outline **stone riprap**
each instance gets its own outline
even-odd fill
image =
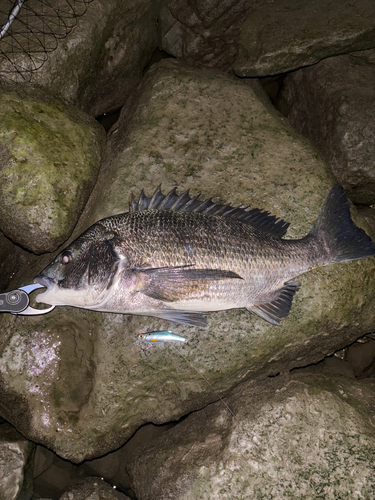
[[[277,328],[243,310],[236,310],[211,314],[206,329],[177,325],[153,318],[99,313],[59,306],[47,316],[28,318],[0,316],[2,336],[0,340],[1,414],[27,437],[52,449],[61,456],[76,462],[98,456],[118,448],[144,423],[161,424],[175,420],[216,400],[217,394],[226,394],[245,377],[263,377],[296,367],[314,363],[336,350],[346,346],[375,327],[373,258],[320,268],[301,277],[302,286],[295,298],[290,316]],[[160,182],[165,192],[173,186],[203,193],[202,197],[219,196],[234,204],[244,203],[267,210],[291,223],[287,237],[302,237],[309,232],[334,181],[326,165],[309,142],[300,136],[253,90],[242,82],[213,71],[200,71],[167,60],[152,68],[139,90],[132,117],[125,109],[108,140],[106,156],[98,181],[80,221],[77,233],[102,217],[125,211],[131,192],[138,194],[143,187],[149,195]],[[172,347],[156,345],[144,354],[136,339],[140,332],[169,329],[183,336],[197,341],[184,347],[183,354],[198,372]],[[365,222],[353,211],[354,220],[365,228]],[[215,389],[216,394],[200,375],[204,375]],[[23,275],[31,279],[29,269]]]

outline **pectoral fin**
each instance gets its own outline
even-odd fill
[[[281,319],[288,316],[290,311],[294,295],[300,287],[300,283],[296,281],[292,281],[285,284],[283,288],[281,288],[279,296],[271,302],[263,304],[259,304],[247,307],[248,311],[257,315],[263,319],[274,325],[280,325]]]
[[[212,282],[225,279],[243,279],[236,273],[230,271],[215,269],[192,269],[191,266],[181,266],[172,268],[168,267],[145,269],[138,269],[133,270],[140,275],[140,283],[137,291],[142,293],[152,298],[168,302],[175,302],[181,300],[190,296],[201,289],[206,287]]]

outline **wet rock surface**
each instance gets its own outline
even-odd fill
[[[340,2],[340,8],[334,0],[320,0],[312,2],[308,0],[283,0],[271,4],[265,3],[249,14],[248,18],[242,25],[238,58],[233,67],[236,74],[242,77],[260,77],[283,73],[314,64],[327,57],[375,47],[375,34],[372,20],[375,15],[375,4],[370,0],[359,0],[354,3],[346,0]]]
[[[233,204],[248,203],[287,217],[282,211],[289,210],[293,200],[301,206],[310,205],[305,211],[306,226],[300,226],[300,213],[293,221],[289,215],[291,236],[304,235],[309,231],[326,196],[318,197],[314,191],[317,185],[330,187],[332,178],[323,161],[312,147],[305,141],[268,105],[250,88],[237,79],[222,75],[218,72],[197,70],[171,60],[165,60],[152,67],[137,92],[138,105],[124,108],[118,121],[109,133],[104,163],[98,181],[79,224],[79,230],[103,217],[127,210],[129,193],[133,192],[136,197],[142,188],[150,195],[155,189],[155,183],[161,183],[165,192],[175,185],[181,190],[189,188],[202,192],[202,198],[213,196]],[[303,183],[300,179],[302,172],[309,176],[309,183]]]
[[[352,207],[353,220],[374,237],[373,180],[373,25],[373,2],[272,2],[256,0],[188,3],[178,0],[121,2],[96,0],[32,78],[44,88],[20,86],[0,88],[0,99],[13,103],[2,111],[0,138],[1,205],[0,270],[1,291],[29,283],[55,256],[54,252],[69,236],[71,240],[99,218],[126,211],[131,193],[138,196],[142,187],[149,196],[160,182],[165,193],[173,187],[236,204],[262,208],[291,223],[287,237],[300,238],[309,232],[331,186],[339,180],[358,208]],[[153,318],[98,313],[65,307],[39,317],[0,315],[0,411],[2,425],[21,438],[5,438],[3,450],[18,450],[22,441],[30,452],[12,471],[31,463],[35,445],[34,485],[14,494],[15,500],[105,498],[151,499],[229,499],[310,497],[315,498],[374,498],[373,447],[375,339],[374,258],[317,269],[299,278],[302,283],[289,316],[278,329],[242,310],[211,314],[208,329],[178,326]],[[192,341],[183,347],[155,346],[146,351],[136,342],[138,333],[169,328]],[[94,188],[104,137],[79,108],[109,123],[104,161]],[[10,80],[4,61],[0,39],[0,80]],[[85,174],[76,178],[77,151]],[[259,80],[234,76],[239,75],[277,75]],[[76,105],[77,109],[49,96],[51,92]],[[258,82],[268,90],[271,100],[288,120],[277,112]]]
[[[280,98],[288,119],[293,126],[315,144],[331,168],[335,177],[343,186],[353,201],[357,203],[368,204],[375,204],[375,152],[374,148],[375,138],[375,113],[374,106],[368,105],[375,100],[375,51],[370,50],[326,59],[313,66],[292,73],[285,78]]]
[[[21,268],[29,263],[30,253],[15,245],[0,231],[0,280],[1,292],[6,290],[11,280],[20,269]]]
[[[39,254],[53,251],[69,237],[85,204],[97,177],[100,165],[104,140],[104,132],[95,120],[44,91],[27,87],[4,86],[0,91],[0,230],[11,240],[29,251]]]
[[[33,493],[32,472],[33,474],[33,459],[35,451],[35,445],[27,440],[10,425],[6,423],[0,423],[0,498],[6,500],[28,500],[32,497]]]
[[[30,79],[32,83],[38,84],[94,116],[116,109],[123,104],[130,91],[142,76],[142,72],[157,46],[157,18],[159,6],[159,1],[141,0],[126,1],[126,6],[122,0],[97,0],[87,5],[87,12],[77,20],[77,25],[66,38],[59,40],[56,50],[48,52],[48,57],[38,71],[31,72]],[[14,71],[11,60],[0,58],[0,77],[6,81],[24,82],[25,76]],[[54,23],[59,23],[58,9],[66,10],[59,0],[50,0],[49,4],[56,10],[46,22],[47,29],[54,31]],[[26,44],[25,54],[18,53],[17,62],[19,66],[29,67],[28,48]],[[27,33],[20,39],[16,38],[21,47],[27,37]]]
[[[160,45],[163,50],[177,58],[189,64],[206,68],[216,68],[226,72],[230,70],[237,56],[241,26],[247,14],[253,12],[256,7],[264,3],[260,0],[247,0],[243,1],[231,0],[220,1],[214,0],[203,0],[199,2],[186,2],[182,0],[169,0],[161,4],[160,15]]]
[[[375,492],[374,471],[374,434],[373,430],[374,408],[373,401],[374,381],[358,382],[312,375],[291,377],[281,376],[261,382],[244,384],[225,401],[237,416],[232,416],[220,401],[198,413],[193,414],[151,444],[141,446],[128,458],[127,465],[137,497],[147,500],[158,498],[193,499],[210,499],[259,498],[282,499],[305,496],[309,498],[372,498]]]
[[[319,361],[334,350],[345,346],[375,327],[374,280],[372,259],[321,268],[302,277],[302,287],[295,300],[290,317],[278,329],[242,310],[211,314],[207,330],[175,325],[173,331],[197,342],[187,345],[182,354],[168,346],[156,346],[145,355],[135,339],[138,333],[169,328],[167,322],[153,318],[98,313],[72,308],[57,308],[46,316],[27,318],[4,315],[0,318],[2,330],[0,368],[4,401],[12,400],[14,404],[1,404],[2,415],[28,438],[52,449],[64,458],[77,462],[102,455],[119,447],[144,423],[163,424],[179,418],[210,403],[217,397],[201,376],[206,376],[219,394],[225,393],[247,376],[262,377]],[[291,222],[290,237],[301,237],[309,232],[332,183],[329,171],[314,149],[269,107],[259,100],[254,91],[236,80],[214,72],[191,69],[172,61],[164,61],[153,67],[140,92],[132,123],[124,112],[108,140],[107,158],[76,232],[102,217],[126,210],[125,194],[143,186],[149,194],[159,182],[167,188],[176,184],[182,189],[199,187],[206,197],[224,192],[234,205],[250,199],[252,206],[265,208]]]
[[[60,500],[85,500],[89,498],[92,500],[130,500],[128,497],[106,483],[100,478],[93,477],[95,478],[86,478],[80,483],[70,489],[60,497]]]

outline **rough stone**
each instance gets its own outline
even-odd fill
[[[160,17],[160,46],[164,51],[189,64],[200,67],[209,68],[216,68],[226,72],[230,71],[237,56],[240,36],[240,28],[244,18],[258,6],[264,3],[264,0],[203,0],[199,2],[187,2],[183,0],[170,0],[161,4]]]
[[[84,462],[80,467],[85,471],[86,475],[95,475],[104,478],[106,482],[107,482],[124,492],[130,489],[130,483],[128,475],[124,465],[124,457],[127,453],[123,446],[120,449],[96,459]]]
[[[50,451],[38,446],[35,458],[34,476],[43,463],[41,463],[41,459],[46,459],[44,466],[49,465],[48,467],[34,478],[34,492],[39,496],[47,497],[57,499],[72,487],[85,479],[84,471],[80,470],[78,466],[60,458]],[[50,462],[52,458],[52,464]]]
[[[0,324],[0,414],[19,429],[25,436],[52,449],[62,457],[76,462],[100,456],[119,447],[143,424],[152,423],[158,425],[176,420],[226,394],[245,377],[261,378],[284,370],[317,362],[329,354],[350,344],[357,338],[375,329],[374,258],[320,268],[301,277],[302,286],[295,298],[290,316],[277,328],[243,310],[234,310],[210,315],[206,329],[173,324],[173,332],[195,341],[176,351],[172,345],[155,345],[145,354],[136,340],[140,332],[170,329],[171,323],[155,318],[100,313],[59,306],[46,316],[27,318],[1,315]],[[135,110],[124,109],[109,138],[105,164],[75,233],[103,217],[126,211],[131,192],[137,195],[143,187],[149,195],[160,182],[165,192],[175,185],[181,190],[202,191],[203,197],[220,196],[235,204],[245,203],[267,210],[291,223],[288,237],[299,238],[309,233],[333,181],[328,169],[314,148],[249,87],[242,82],[213,71],[198,71],[169,60],[152,67],[140,90]],[[364,227],[364,222],[353,209],[355,220]],[[31,277],[27,268],[23,278]],[[46,261],[42,255],[40,270]]]
[[[60,500],[130,500],[130,498],[124,494],[119,492],[107,483],[97,477],[85,478],[81,483],[76,485],[71,488],[60,497]]]
[[[0,498],[6,500],[30,500],[33,494],[32,474],[33,470],[33,460],[35,449],[35,445],[24,438],[9,424],[0,424]]]
[[[24,267],[30,258],[29,252],[25,251],[21,248],[15,245],[0,231],[0,293],[5,292],[11,280],[20,268]]]
[[[345,357],[346,361],[350,363],[353,368],[354,376],[364,378],[370,371],[373,367],[375,363],[375,340],[370,339],[368,338],[361,342],[357,342],[351,346],[346,350]]]
[[[30,74],[31,81],[41,85],[55,94],[80,107],[85,111],[96,116],[120,107],[142,75],[143,70],[157,47],[157,19],[159,8],[159,1],[149,0],[127,0],[124,4],[123,0],[96,0],[88,4],[87,12],[77,20],[77,25],[66,38],[59,39],[56,50],[49,52],[45,62],[38,70]],[[0,78],[20,82],[27,78],[28,74],[21,75],[14,71],[13,56],[9,62],[4,58],[0,59]],[[30,68],[30,56],[26,53],[17,55],[17,66]],[[31,57],[39,59],[44,56],[38,47],[39,53],[31,53]],[[45,36],[47,46],[55,42],[51,37]],[[47,4],[56,8],[56,0],[50,0]],[[52,32],[57,28],[51,25]],[[24,38],[18,42],[23,43]]]
[[[337,2],[333,0],[282,0],[276,2],[264,4],[251,13],[242,26],[238,57],[233,67],[235,72],[238,76],[255,77],[273,75],[290,71],[306,66],[314,64],[327,57],[375,47],[375,29],[373,21],[375,14],[375,3],[371,0],[348,0]]]
[[[69,237],[73,229],[96,180],[101,160],[105,135],[103,130],[95,121],[82,112],[40,89],[18,85],[1,88],[0,103],[0,228],[8,238],[26,249],[39,254],[53,251]]]
[[[341,498],[357,500],[375,498],[374,451],[375,439],[373,430],[375,414],[373,400],[375,385],[374,379],[358,382],[340,378],[308,375],[295,377],[281,376],[255,383],[244,383],[225,401],[235,414],[235,419],[220,401],[190,416],[150,444],[144,444],[127,457],[126,462],[138,500],[159,500],[170,498],[177,500],[225,500],[262,498],[281,500],[296,498],[335,500]]]
[[[313,142],[330,166],[334,175],[354,202],[362,204],[375,204],[375,110],[373,105],[375,98],[375,51],[371,50],[329,58],[309,68],[305,68],[288,75],[285,80],[280,98],[290,123]]]

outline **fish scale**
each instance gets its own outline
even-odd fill
[[[298,240],[282,239],[289,224],[264,211],[214,203],[212,199],[201,201],[198,196],[191,198],[188,192],[178,195],[176,188],[164,196],[159,186],[150,198],[142,192],[137,202],[133,197],[128,212],[98,221],[60,254],[34,280],[48,289],[37,297],[38,301],[53,305],[71,305],[99,311],[152,316],[190,325],[203,326],[207,323],[205,317],[209,312],[238,308],[244,308],[277,326],[289,313],[294,295],[300,287],[299,281],[290,281],[299,275],[316,267],[344,261],[374,256],[375,247],[370,237],[351,220],[348,198],[340,186],[335,186],[330,192],[318,218],[309,234]]]

